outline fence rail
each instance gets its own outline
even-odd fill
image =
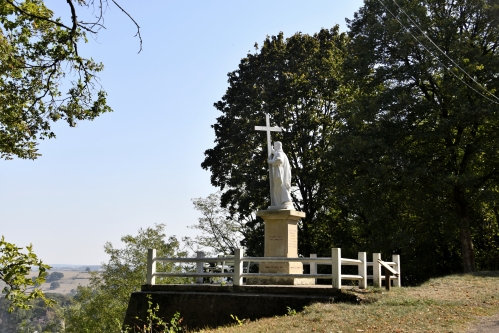
[[[382,258],[380,253],[373,253],[373,262],[367,262],[367,256],[366,252],[358,252],[358,259],[341,258],[341,248],[333,248],[331,252],[331,257],[319,257],[312,255],[308,258],[266,257],[244,257],[242,249],[236,249],[233,257],[223,259],[219,257],[212,258],[208,257],[204,257],[204,253],[198,252],[196,258],[172,258],[156,257],[156,249],[148,249],[147,278],[147,285],[155,285],[155,277],[196,277],[196,283],[203,283],[203,278],[218,277],[232,277],[234,286],[243,285],[243,278],[263,278],[267,277],[300,278],[331,279],[333,288],[341,289],[342,285],[341,280],[357,280],[360,288],[366,288],[368,279],[373,279],[373,285],[381,287],[382,283],[381,265],[377,260]],[[245,273],[243,267],[245,262],[256,262],[260,263],[269,262],[300,262],[306,264],[310,264],[310,274],[261,273]],[[156,262],[185,263],[196,263],[196,272],[173,273],[163,272],[156,272]],[[233,272],[225,272],[225,263],[222,264],[221,272],[204,272],[204,263],[219,262],[234,263]],[[398,277],[393,276],[390,278],[393,282],[393,286],[401,286],[400,265],[400,255],[392,255],[392,262],[383,262],[387,265],[391,266],[399,273]],[[358,266],[358,275],[341,274],[341,265]],[[328,265],[332,266],[332,274],[317,274],[317,265]],[[373,275],[367,275],[367,266],[373,266]]]

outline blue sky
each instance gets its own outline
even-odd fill
[[[205,197],[217,190],[210,185],[210,173],[200,167],[205,150],[214,147],[214,134],[211,126],[219,115],[212,103],[220,100],[228,86],[227,73],[236,69],[240,61],[249,51],[254,52],[254,42],[261,44],[267,35],[275,35],[282,31],[287,38],[297,32],[312,34],[323,28],[330,28],[337,24],[346,32],[345,18],[351,18],[364,2],[360,0],[298,1],[287,0],[257,1],[214,0],[210,1],[141,1],[121,0],[121,4],[140,25],[143,39],[143,51],[137,55],[139,45],[134,24],[113,5],[108,8],[105,17],[106,30],[101,30],[97,39],[79,47],[82,53],[104,63],[105,69],[100,78],[114,112],[103,115],[95,120],[79,123],[77,128],[70,128],[64,123],[56,123],[53,127],[58,138],[42,141],[39,146],[41,157],[34,161],[24,160],[0,161],[0,235],[19,246],[34,245],[34,251],[48,264],[98,264],[108,259],[103,250],[104,242],[111,241],[115,247],[120,247],[120,237],[158,223],[166,223],[168,235],[195,236],[195,231],[186,227],[195,224],[199,215],[193,208],[191,198]],[[66,1],[47,0],[46,4],[58,14],[67,16]]]

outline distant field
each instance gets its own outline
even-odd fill
[[[60,287],[56,289],[50,290],[50,282],[45,282],[40,288],[45,292],[64,294],[70,294],[71,290],[76,289],[78,285],[85,286],[89,285],[89,280],[90,274],[85,271],[81,271],[59,270],[53,269],[49,272],[60,272],[64,274],[63,278],[56,281],[60,283]],[[29,273],[29,277],[35,276],[39,273],[37,271],[33,271]],[[5,284],[2,282],[0,282],[0,290],[4,288]]]

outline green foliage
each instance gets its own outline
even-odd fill
[[[50,290],[54,290],[60,287],[60,283],[55,281],[53,282],[51,282],[50,286]]]
[[[70,296],[58,294],[45,294],[54,301],[53,306],[47,307],[42,299],[37,299],[29,301],[30,309],[15,308],[13,312],[8,313],[9,302],[5,299],[0,299],[0,332],[4,333],[35,332],[35,331],[49,333],[49,332],[60,333],[62,330],[63,317],[62,316],[62,308],[70,303]]]
[[[244,322],[245,321],[240,319],[235,315],[232,314],[230,315],[232,319],[236,321],[238,327],[239,326],[243,326]]]
[[[285,40],[281,34],[267,38],[260,50],[242,59],[237,70],[229,74],[229,88],[221,100],[214,105],[222,113],[213,126],[216,136],[215,147],[206,151],[202,167],[211,171],[211,183],[224,191],[221,201],[234,219],[250,218],[245,225],[243,242],[251,255],[261,255],[263,232],[261,220],[252,215],[255,211],[266,207],[268,194],[265,136],[254,130],[254,126],[264,124],[264,113],[269,113],[273,124],[285,128],[283,133],[272,134],[274,140],[282,140],[293,170],[293,199],[296,209],[306,212],[307,216],[299,226],[299,253],[306,256],[311,253],[328,256],[331,247],[341,247],[345,256],[350,257],[360,251],[402,254],[405,283],[419,283],[430,277],[461,271],[499,268],[499,141],[497,110],[499,85],[497,74],[499,67],[499,49],[496,37],[499,33],[499,3],[495,1],[382,1],[368,0],[349,22],[349,37],[332,30],[322,30],[313,36],[297,34]],[[427,37],[442,49],[443,55]]]
[[[0,278],[6,285],[2,291],[2,294],[5,294],[5,299],[9,301],[9,306],[8,311],[12,312],[16,307],[26,309],[30,307],[29,301],[38,298],[42,299],[47,304],[53,304],[51,300],[47,299],[41,290],[35,287],[30,291],[26,290],[33,286],[42,284],[45,280],[46,272],[51,267],[41,262],[32,250],[32,245],[27,246],[25,252],[14,244],[6,242],[3,235],[0,241]],[[38,274],[36,278],[32,279],[27,276],[31,270],[32,266],[38,267]]]
[[[104,69],[103,64],[96,62],[91,58],[82,57],[79,52],[79,46],[87,41],[87,34],[96,35],[99,27],[103,26],[102,7],[107,5],[106,0],[100,1],[101,13],[89,21],[78,20],[78,8],[93,6],[94,1],[76,0],[67,0],[67,15],[71,24],[63,23],[62,18],[55,18],[52,11],[46,7],[43,0],[4,0],[0,4],[0,110],[0,158],[9,159],[13,157],[35,159],[40,155],[36,150],[37,140],[56,137],[51,128],[52,123],[63,119],[73,128],[80,120],[92,120],[103,113],[112,111],[106,101],[106,93],[101,88],[96,75]]]
[[[475,249],[481,252],[498,241],[496,213],[499,201],[499,175],[497,171],[499,142],[497,106],[491,97],[499,87],[495,74],[499,68],[499,53],[497,45],[499,3],[492,1],[432,1],[422,2],[400,1],[383,5],[378,1],[366,1],[364,6],[349,23],[352,42],[346,67],[355,68],[350,78],[360,88],[356,97],[341,113],[342,121],[346,124],[342,144],[332,152],[340,162],[345,174],[343,189],[347,185],[350,196],[346,202],[353,219],[362,220],[376,248],[388,252],[397,251],[418,262],[410,262],[410,270],[423,275],[446,274],[459,269],[461,258],[465,272],[475,270]],[[485,90],[472,81],[432,45],[426,35],[463,69],[484,86]],[[491,259],[497,263],[497,247],[477,264],[486,269]],[[422,35],[415,23],[427,34]],[[399,16],[393,18],[389,11]]]
[[[287,316],[294,316],[298,313],[297,312],[296,310],[291,308],[292,307],[287,306],[286,309],[287,307]]]
[[[282,33],[276,36],[268,37],[259,51],[242,59],[238,69],[228,74],[229,89],[215,106],[222,114],[213,126],[216,137],[216,147],[206,150],[202,167],[211,171],[211,184],[224,190],[221,200],[223,207],[227,207],[233,219],[245,222],[244,235],[244,244],[248,249],[248,255],[263,255],[263,222],[253,214],[257,210],[266,208],[269,204],[269,192],[266,137],[260,132],[255,131],[253,127],[265,124],[265,113],[270,113],[272,124],[285,128],[283,133],[272,134],[274,140],[281,140],[292,168],[293,201],[296,209],[306,212],[307,216],[300,225],[299,254],[309,255],[317,247],[323,247],[319,237],[323,232],[319,227],[326,201],[334,189],[329,181],[332,165],[326,154],[334,145],[329,134],[337,131],[339,124],[333,117],[344,93],[340,84],[342,64],[348,39],[335,28],[328,30],[324,29],[312,36],[299,33],[285,39]]]
[[[105,252],[110,256],[108,263],[104,264],[101,272],[91,272],[90,285],[86,287],[79,286],[72,305],[68,307],[65,314],[66,324],[66,333],[102,332],[109,333],[119,333],[131,293],[140,290],[140,286],[146,283],[147,248],[156,248],[158,257],[185,257],[186,253],[182,252],[179,247],[179,243],[173,235],[167,239],[164,231],[165,225],[159,224],[152,228],[142,229],[134,236],[130,235],[122,236],[121,241],[126,245],[123,249],[114,248],[111,243],[106,243],[104,247]],[[157,263],[158,272],[165,272],[180,271],[184,268],[168,263]],[[179,283],[186,282],[186,279],[176,278],[162,278],[157,280],[157,284]]]
[[[201,230],[201,234],[192,239],[188,237],[181,238],[189,247],[195,251],[205,248],[210,248],[208,251],[216,253],[233,254],[235,249],[240,247],[241,238],[241,232],[244,227],[244,223],[238,222],[231,218],[229,213],[226,208],[221,207],[220,202],[221,192],[211,194],[206,198],[198,198],[192,199],[193,204],[195,209],[201,213],[202,217],[198,219],[198,224],[189,227],[189,228]]]
[[[64,274],[60,272],[53,272],[49,274],[48,274],[46,278],[46,281],[49,282],[56,281],[62,279],[64,276]]]
[[[182,330],[180,325],[183,319],[180,317],[180,313],[176,312],[172,318],[171,317],[170,323],[165,322],[162,318],[157,315],[159,311],[159,304],[154,305],[151,299],[151,295],[147,295],[148,301],[147,319],[144,322],[142,327],[133,328],[127,327],[125,329],[125,333],[133,332],[134,333],[172,333],[181,332]],[[136,319],[140,320],[137,316]]]

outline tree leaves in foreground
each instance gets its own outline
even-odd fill
[[[139,230],[137,235],[125,235],[120,240],[125,244],[124,248],[114,248],[111,243],[106,243],[104,247],[105,253],[110,256],[108,263],[103,264],[101,272],[91,272],[90,284],[86,287],[79,286],[72,305],[66,310],[65,317],[66,328],[65,333],[84,333],[88,332],[99,333],[120,333],[130,296],[132,292],[140,291],[140,286],[146,283],[147,249],[157,249],[157,257],[185,257],[186,253],[181,251],[177,239],[173,236],[167,237],[164,232],[165,224],[159,224],[152,227]],[[179,271],[184,268],[168,263],[157,263],[157,272],[166,272]],[[157,284],[181,283],[187,280],[179,278],[162,278],[157,280]]]
[[[108,1],[95,2],[91,0],[67,0],[67,20],[55,17],[52,11],[46,6],[43,0],[5,0],[0,2],[0,158],[7,159],[14,157],[29,159],[35,159],[40,155],[36,150],[37,140],[56,137],[51,128],[52,123],[63,119],[73,128],[80,120],[92,120],[102,113],[112,111],[106,101],[106,94],[98,82],[97,74],[103,70],[103,64],[81,56],[79,49],[82,43],[87,41],[87,34],[96,35],[103,23],[103,12]],[[97,15],[86,22],[78,20],[78,16],[83,17],[84,7],[92,7]]]
[[[459,271],[461,266],[465,272],[481,269],[497,269],[499,262],[498,232],[499,184],[499,124],[497,99],[499,62],[499,2],[479,0],[381,1],[368,0],[349,24],[352,42],[346,67],[351,79],[359,90],[356,98],[343,109],[341,116],[345,124],[342,143],[332,152],[344,174],[342,188],[349,190],[344,204],[364,225],[373,247],[387,251],[397,251],[410,260],[410,271],[420,276],[439,275]]]
[[[47,274],[47,270],[51,267],[41,262],[32,250],[32,245],[27,246],[25,251],[14,244],[6,242],[3,235],[0,241],[0,281],[3,281],[6,285],[1,292],[9,303],[8,311],[11,312],[16,308],[26,309],[31,308],[30,301],[38,298],[43,300],[47,305],[52,304],[51,300],[47,299],[42,291],[36,287],[44,282]],[[38,274],[35,279],[31,279],[28,275],[33,267],[38,267]]]

